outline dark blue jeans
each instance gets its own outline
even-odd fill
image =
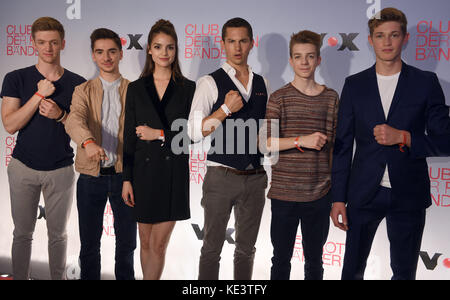
[[[132,208],[125,205],[121,197],[122,185],[122,174],[95,177],[87,175],[80,174],[77,184],[77,203],[81,246],[80,255],[81,280],[100,280],[101,261],[100,254],[100,242],[103,230],[104,211],[108,198],[112,209],[114,220],[114,229],[116,238],[115,261],[115,275],[117,280],[134,280],[134,251],[136,247],[137,225],[133,217]]]
[[[306,280],[323,280],[323,274],[322,260],[323,248],[327,240],[329,229],[329,216],[331,208],[330,197],[327,195],[322,198],[311,202],[295,202],[272,199],[271,239],[274,250],[272,259],[271,280],[289,280],[291,268],[291,261],[295,244],[298,227],[301,221],[302,244],[305,261],[304,272],[304,276]]]

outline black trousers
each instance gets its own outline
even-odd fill
[[[425,222],[425,209],[419,210],[404,211],[392,210],[390,206],[392,199],[391,189],[379,186],[380,188],[371,204],[372,208],[367,209],[347,207],[347,212],[349,227],[347,232],[346,245],[342,275],[342,280],[362,280],[374,237],[381,221],[386,218],[387,233],[390,244],[390,250],[391,266],[393,273],[392,279],[397,280],[401,279],[406,280],[411,280],[415,279],[421,243]]]
[[[274,250],[272,259],[271,276],[271,280],[289,280],[291,268],[291,261],[295,244],[298,227],[301,221],[302,243],[305,261],[304,272],[306,280],[322,280],[323,276],[322,255],[324,246],[328,237],[330,218],[329,218],[331,206],[329,194],[315,201],[309,202],[298,202],[284,201],[273,199],[271,201],[272,206],[271,233],[271,239]]]

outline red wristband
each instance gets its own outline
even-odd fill
[[[94,143],[95,141],[91,139],[88,140],[82,143],[82,148],[83,148],[87,147],[85,146],[91,143]]]
[[[403,142],[399,144],[399,149],[401,152],[405,152],[406,151],[402,148],[406,145],[406,134],[403,130],[401,133],[403,138]]]
[[[164,130],[162,128],[160,131],[160,137],[159,135],[158,140],[161,140],[163,142],[162,146],[164,144],[165,138],[164,134]]]
[[[295,143],[296,148],[301,152],[303,153],[305,151],[300,147],[299,142],[299,140],[300,136],[298,136],[295,140],[294,145]]]
[[[46,97],[42,95],[37,92],[34,94],[41,98],[41,100],[45,98]]]

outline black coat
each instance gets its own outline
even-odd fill
[[[127,94],[125,112],[124,139],[124,160],[123,179],[132,183],[135,200],[134,211],[138,222],[145,223],[153,223],[188,219],[190,217],[189,200],[189,139],[187,135],[187,121],[195,89],[195,82],[185,79],[179,82],[171,80],[161,101],[159,99],[152,76],[148,76],[130,83]],[[158,140],[154,141],[143,141],[136,137],[136,126],[146,125],[152,128],[164,130],[165,139],[164,143]],[[172,125],[175,120],[181,125],[171,130]],[[172,148],[172,139],[175,143]]]

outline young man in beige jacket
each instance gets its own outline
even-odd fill
[[[116,279],[134,279],[134,251],[136,247],[136,224],[130,207],[126,206],[121,199],[122,181],[123,143],[124,111],[127,88],[129,81],[121,76],[119,69],[119,63],[123,56],[121,41],[116,33],[108,29],[101,28],[95,30],[91,36],[92,57],[99,69],[99,76],[77,87],[73,95],[71,110],[65,125],[66,131],[77,144],[77,150],[75,162],[75,168],[80,174],[77,184],[77,202],[81,247],[80,255],[81,279],[100,279],[100,241],[103,229],[103,217],[106,203],[108,198],[112,209],[114,218],[114,229],[116,238],[115,267]]]

